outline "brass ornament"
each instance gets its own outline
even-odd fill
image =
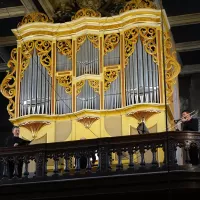
[[[139,121],[140,121],[144,118],[146,120],[147,120],[151,117],[156,114],[161,113],[161,112],[160,110],[152,109],[146,109],[144,110],[137,110],[126,114],[126,116],[135,118],[136,119]]]
[[[111,83],[117,79],[118,75],[120,70],[118,69],[106,69],[106,71],[104,71],[104,91],[107,91],[110,87]]]
[[[85,128],[89,129],[94,122],[100,119],[99,117],[91,116],[83,116],[85,117],[78,118],[77,121],[78,122],[84,125]]]
[[[83,86],[84,86],[85,82],[85,80],[82,80],[76,83],[76,95],[79,95]]]
[[[78,10],[74,16],[72,16],[72,20],[74,20],[84,17],[101,17],[101,13],[92,9],[88,8],[83,8],[79,10]]]
[[[156,36],[156,28],[152,27],[141,27],[139,30],[139,32],[141,40],[146,52],[151,55],[152,55],[154,63],[158,63],[157,51]]]
[[[150,8],[155,9],[157,8],[154,2],[154,0],[132,0],[128,2],[127,2],[123,9],[120,10],[120,13],[126,12],[134,9],[146,8]]]
[[[14,116],[15,108],[15,104],[16,86],[16,77],[17,59],[17,48],[14,48],[11,52],[11,57],[7,64],[8,68],[10,68],[10,71],[8,71],[6,76],[3,80],[0,87],[2,95],[5,97],[9,100],[9,103],[7,107],[7,110],[10,116],[10,118],[13,118]]]
[[[133,53],[135,49],[135,44],[137,43],[138,39],[139,32],[138,28],[133,28],[131,29],[130,29],[124,32],[124,39],[125,51],[124,49],[125,53],[124,51],[125,55],[125,67],[128,63],[128,59]]]
[[[176,53],[172,48],[172,42],[170,36],[171,35],[167,32],[168,33],[164,33],[164,47],[165,53],[164,51],[165,59],[165,65],[166,79],[167,97],[167,101],[168,103],[172,103],[173,99],[173,87],[176,82],[175,80],[179,73],[180,73],[181,69],[181,67],[176,58]]]
[[[51,52],[52,48],[52,42],[47,40],[37,40],[35,43],[35,47],[37,51],[37,54],[40,58],[40,63],[45,67],[48,72],[49,75],[52,76],[51,64],[52,64]]]
[[[30,13],[24,16],[22,20],[18,25],[17,27],[19,27],[25,24],[27,24],[35,22],[40,22],[53,23],[53,19],[48,17],[48,16],[43,13],[37,12],[32,12],[34,13]]]
[[[93,44],[95,48],[99,48],[99,36],[97,35],[89,34],[87,35],[79,36],[77,39],[77,53],[80,49],[81,46],[85,41],[87,37],[89,41]]]
[[[90,79],[88,80],[89,86],[93,88],[95,92],[99,93],[99,80],[94,80]]]
[[[73,58],[72,57],[72,40],[68,39],[70,40],[63,40],[57,41],[57,46],[58,52],[62,54],[63,55],[68,56],[69,59]]]
[[[32,57],[33,53],[33,52],[35,45],[34,41],[26,41],[28,42],[24,42],[22,45],[22,53],[21,68],[21,81],[24,75],[24,71],[26,70],[30,63],[30,58]]]
[[[113,33],[111,34],[105,35],[104,42],[104,53],[105,55],[109,52],[113,51],[116,47],[120,41],[120,35],[117,33]]]
[[[58,84],[65,88],[65,92],[68,94],[71,94],[72,92],[72,75],[59,75],[57,76],[56,77],[57,81],[58,79]]]
[[[29,121],[31,122],[26,122],[19,125],[19,127],[21,127],[25,128],[31,132],[32,136],[33,140],[34,139],[38,136],[37,135],[41,128],[43,128],[45,126],[50,124],[50,122],[46,121]]]

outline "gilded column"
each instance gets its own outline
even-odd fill
[[[164,77],[163,70],[164,72],[163,66],[164,68],[163,63],[163,47],[162,49],[163,44],[162,37],[162,32],[158,27],[157,30],[156,36],[157,40],[157,46],[158,66],[159,79],[160,99],[160,103],[164,103]]]
[[[53,40],[52,43],[52,54],[51,52],[52,62],[51,71],[52,79],[51,94],[52,95],[51,98],[52,99],[51,104],[51,113],[52,115],[56,114],[56,40]]]
[[[99,88],[100,86],[99,90],[100,88],[100,110],[103,110],[104,108],[104,69],[103,71],[104,63],[104,36],[102,32],[99,37],[99,60],[100,74],[101,78],[102,76],[100,83]]]
[[[72,84],[73,82],[72,89],[72,112],[76,112],[76,82],[74,81],[76,77],[76,51],[77,47],[76,44],[77,46],[76,38],[72,38]]]
[[[120,106],[125,107],[126,105],[126,98],[125,94],[126,96],[125,89],[125,56],[124,52],[125,48],[124,39],[124,31],[121,31],[120,34],[120,59],[121,75],[121,99],[122,105]]]
[[[20,113],[20,85],[21,79],[20,75],[21,69],[21,60],[22,56],[21,49],[21,43],[20,41],[17,45],[17,62],[16,77],[16,86],[15,90],[16,88],[15,93],[16,93],[15,96],[15,118],[19,117]]]

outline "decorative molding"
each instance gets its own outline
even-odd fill
[[[37,132],[38,134],[39,130],[45,126],[50,124],[50,122],[46,121],[29,121],[31,122],[26,122],[19,125],[21,127],[25,128],[31,132],[33,140],[34,139],[37,137]]]
[[[152,109],[148,109],[144,110],[139,110],[133,111],[129,113],[128,112],[126,116],[135,118],[139,121],[143,119],[144,118],[146,122],[151,116],[152,116],[156,114],[161,113],[161,112],[160,110]]]
[[[24,16],[26,13],[27,12],[25,7],[23,6],[17,6],[15,7],[10,7],[4,8],[0,8],[0,19],[15,17]]]
[[[28,13],[33,12],[38,12],[38,10],[33,1],[31,0],[21,0],[21,2],[24,6],[26,9]]]
[[[76,119],[78,120],[77,121],[85,126],[85,128],[89,129],[94,122],[100,119],[99,117],[91,116],[85,116],[81,118]]]
[[[191,51],[200,50],[200,40],[196,41],[192,41],[180,43],[176,43],[176,51],[180,52]]]
[[[187,25],[196,24],[200,23],[200,13],[193,13],[195,14],[191,14],[181,15],[168,17],[169,22],[171,27],[180,26]]]
[[[7,36],[5,37],[0,37],[0,47],[11,46],[17,45],[16,38],[15,36]]]

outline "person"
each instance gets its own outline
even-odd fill
[[[29,141],[24,140],[19,137],[20,133],[20,130],[18,126],[13,126],[12,131],[12,135],[8,136],[5,141],[5,147],[14,147],[27,145],[31,142]],[[9,178],[12,178],[14,175],[14,161],[10,160],[12,161],[8,161],[8,168]],[[19,160],[18,165],[18,175],[17,175],[20,179],[22,176],[23,161]]]
[[[196,118],[192,118],[189,111],[188,110],[184,110],[182,113],[182,117],[181,120],[183,124],[183,126],[182,130],[185,131],[198,131],[198,119]]]
[[[196,118],[192,118],[189,111],[188,110],[184,110],[182,113],[182,119],[181,117],[182,125],[182,131],[198,131],[198,119]],[[189,152],[191,163],[193,165],[198,165],[199,163],[199,155],[197,145],[195,143],[191,143],[190,147]]]

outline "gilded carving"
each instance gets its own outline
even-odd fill
[[[74,20],[84,17],[101,17],[101,13],[92,9],[88,8],[83,8],[79,10],[78,10],[74,16],[73,15],[72,20]]]
[[[156,36],[156,28],[152,27],[143,27],[139,29],[139,33],[140,33],[141,40],[147,53],[151,55],[152,55],[153,59],[153,60],[156,64],[158,62],[157,57],[157,53]]]
[[[85,126],[85,128],[88,128],[89,129],[93,123],[99,119],[101,119],[99,117],[89,116],[85,116],[81,118],[76,119],[78,120],[77,121]]]
[[[10,116],[10,118],[12,118],[14,117],[15,105],[16,86],[16,76],[17,58],[17,48],[14,48],[11,53],[11,57],[7,64],[8,68],[10,68],[10,69],[7,73],[6,77],[3,80],[1,86],[1,92],[5,98],[6,97],[9,101],[9,103],[7,107],[8,112]]]
[[[121,70],[117,69],[107,69],[104,73],[104,91],[107,91],[110,87],[111,83],[117,79],[119,71]]]
[[[72,40],[60,40],[62,41],[57,41],[57,46],[58,52],[62,54],[63,55],[68,56],[71,60],[72,56]]]
[[[52,42],[47,40],[37,40],[35,43],[35,47],[37,51],[37,53],[40,58],[40,62],[47,70],[49,75],[52,76],[51,69],[52,60],[51,55],[52,46]]]
[[[134,28],[130,29],[124,32],[124,36],[125,48],[125,52],[124,50],[125,56],[125,67],[128,63],[128,59],[133,53],[135,49],[135,44],[137,43],[138,39],[139,32],[138,28]]]
[[[95,92],[99,93],[99,80],[92,80],[90,79],[88,80],[89,86],[93,88]]]
[[[117,33],[111,33],[113,34],[109,34],[105,36],[104,41],[104,51],[105,55],[109,52],[113,51],[118,44],[120,40],[120,35]]]
[[[85,82],[85,80],[82,80],[76,83],[76,95],[79,95],[83,86],[84,86]]]
[[[156,114],[161,113],[161,112],[160,110],[152,109],[147,109],[143,110],[138,110],[128,113],[127,114],[128,117],[132,117],[137,119],[139,121],[143,119],[143,117],[146,121],[147,120],[151,117]]]
[[[92,42],[95,48],[99,48],[99,36],[98,35],[88,34],[87,37],[90,41],[91,42]]]
[[[24,71],[26,70],[29,65],[30,61],[31,56],[32,58],[33,51],[35,46],[33,45],[35,44],[34,41],[26,41],[28,42],[24,42],[22,45],[22,54],[21,69],[21,79],[22,79],[24,75]]]
[[[32,12],[34,13],[30,13],[24,16],[22,20],[18,25],[18,27],[19,27],[25,24],[36,22],[48,22],[52,23],[53,21],[53,19],[48,17],[48,16],[43,13],[37,12]]]
[[[156,4],[155,6],[154,0],[132,0],[128,2],[127,2],[123,9],[120,10],[120,14],[121,13],[135,9],[144,8],[149,8],[156,9]]]
[[[77,51],[79,51],[82,44],[85,42],[85,41],[87,37],[89,41],[93,44],[95,48],[99,48],[99,36],[97,35],[89,34],[86,36],[87,35],[79,36],[77,39]]]
[[[176,53],[172,48],[172,42],[169,33],[165,33],[164,36],[164,40],[165,58],[165,65],[166,79],[167,95],[167,99],[168,103],[170,103],[172,102],[173,92],[173,87],[176,82],[175,83],[175,78],[177,77],[180,72],[181,68],[179,63],[177,61],[176,57]]]
[[[25,128],[31,132],[33,140],[34,139],[37,137],[37,132],[38,134],[39,130],[45,126],[50,124],[50,122],[46,121],[29,121],[31,122],[26,122],[19,125],[21,127]]]
[[[73,93],[72,92],[72,75],[58,75],[60,76],[56,76],[57,81],[58,79],[58,84],[64,87],[65,88],[65,92],[69,94]]]

